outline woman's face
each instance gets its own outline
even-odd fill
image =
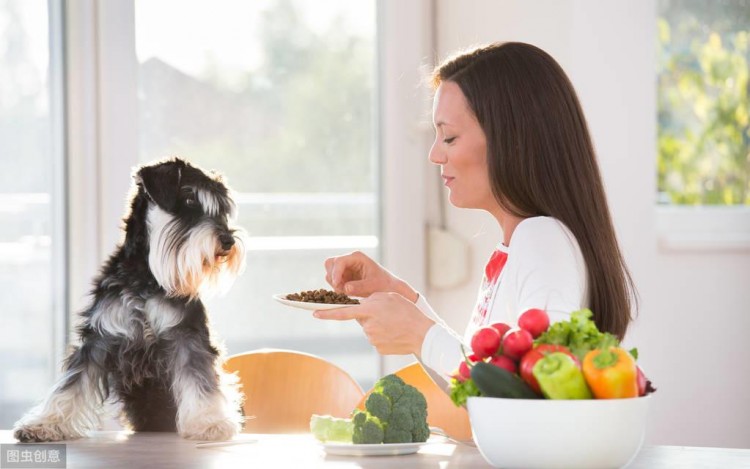
[[[492,193],[488,174],[486,139],[483,131],[459,86],[452,81],[444,81],[436,91],[433,106],[433,121],[436,131],[436,137],[429,154],[429,159],[432,163],[440,165],[444,183],[450,191],[450,201],[455,207],[482,209],[493,212],[498,205]]]

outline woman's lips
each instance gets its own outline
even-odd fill
[[[455,179],[454,177],[444,176],[442,176],[444,183],[445,186],[449,186],[451,182]]]

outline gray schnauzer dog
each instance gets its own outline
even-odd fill
[[[185,438],[200,440],[227,440],[239,431],[242,420],[240,412],[241,399],[236,376],[223,372],[220,351],[212,340],[206,311],[200,297],[202,293],[228,286],[243,269],[245,254],[240,231],[231,226],[236,210],[228,188],[219,174],[203,171],[180,159],[174,158],[138,168],[135,173],[130,209],[124,221],[124,240],[103,266],[94,286],[92,304],[82,314],[78,332],[80,344],[72,348],[64,363],[64,373],[45,399],[16,423],[13,436],[20,441],[56,441],[83,437],[88,430],[97,428],[104,403],[110,400],[120,402],[126,422],[136,431],[176,431]]]

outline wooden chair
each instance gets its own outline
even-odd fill
[[[467,410],[462,407],[456,407],[446,392],[433,380],[420,363],[416,362],[395,372],[402,380],[420,390],[426,398],[428,415],[427,420],[430,426],[439,427],[445,431],[448,436],[458,440],[471,440],[472,434]],[[366,398],[372,391],[371,389],[360,401],[357,407],[363,409]]]
[[[246,420],[243,433],[272,433],[309,432],[309,423],[312,414],[331,415],[335,417],[348,417],[364,394],[358,383],[346,372],[337,366],[317,356],[299,352],[283,350],[263,349],[231,356],[225,361],[224,369],[230,373],[237,372],[245,395],[244,414],[256,418]]]

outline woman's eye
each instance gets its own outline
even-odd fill
[[[452,137],[448,138],[446,138],[442,141],[447,144],[451,144],[456,138],[457,137]]]

